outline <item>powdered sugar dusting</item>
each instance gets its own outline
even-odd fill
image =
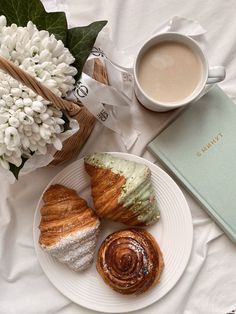
[[[51,246],[40,245],[44,250],[56,258],[61,262],[66,264],[72,269],[76,271],[80,271],[86,269],[90,265],[93,260],[97,238],[98,235],[100,222],[98,220],[95,225],[91,227],[85,228],[67,236],[62,238],[55,244]]]

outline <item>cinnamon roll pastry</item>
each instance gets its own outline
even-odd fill
[[[105,282],[107,284],[117,292],[128,295],[131,294],[141,294],[157,284],[163,270],[164,265],[162,253],[157,243],[151,234],[142,229],[132,228],[131,229],[121,230],[110,235],[105,239],[100,248],[98,253],[96,266],[99,273]]]
[[[128,160],[122,159],[106,153],[95,153],[84,158],[85,168],[91,179],[91,186],[93,199],[96,212],[98,216],[124,223],[131,226],[145,226],[155,223],[160,218],[160,214],[151,180],[151,171],[146,165]]]
[[[39,243],[44,250],[56,258],[61,262],[66,264],[73,270],[78,271],[86,269],[91,263],[93,261],[99,228],[100,222],[98,218],[91,208],[88,207],[86,201],[77,195],[76,191],[61,185],[57,184],[49,187],[43,196],[44,205],[41,209],[41,221],[39,226],[40,232]]]

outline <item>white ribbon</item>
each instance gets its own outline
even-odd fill
[[[79,81],[76,82],[75,89],[68,95],[67,99],[74,101],[81,101],[86,107],[102,124],[120,135],[123,142],[127,150],[131,148],[139,136],[140,132],[131,127],[130,118],[130,104],[132,103],[133,93],[133,76],[131,73],[116,65],[109,59],[100,47],[94,47],[84,69],[87,73],[83,72]],[[90,76],[93,71],[91,71],[91,65],[95,58],[98,58],[102,60],[106,68],[108,79],[110,85],[103,84],[95,80]]]

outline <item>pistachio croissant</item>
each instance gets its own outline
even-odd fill
[[[98,253],[96,266],[99,273],[105,282],[114,290],[122,294],[141,294],[157,284],[161,275],[164,266],[163,257],[159,247],[152,235],[143,229],[131,228],[115,232],[107,237],[102,244]]]
[[[92,195],[96,212],[99,217],[104,217],[116,221],[124,223],[131,226],[142,226],[149,225],[155,222],[159,219],[160,215],[154,191],[151,180],[151,171],[146,165],[128,160],[122,159],[106,153],[95,153],[84,158],[85,168],[91,179],[91,183]]]
[[[76,191],[61,185],[57,184],[49,187],[43,196],[44,205],[41,209],[41,221],[39,226],[40,232],[39,242],[43,250],[44,250],[56,258],[61,262],[67,264],[72,269],[76,271],[84,270],[89,266],[93,259],[98,235],[100,222],[98,218],[91,208],[88,207],[86,201],[77,195]]]

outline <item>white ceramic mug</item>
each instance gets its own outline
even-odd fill
[[[160,112],[170,110],[184,106],[192,102],[197,100],[204,95],[212,84],[222,81],[225,77],[225,69],[223,66],[219,66],[209,67],[207,58],[205,54],[198,44],[191,38],[185,35],[177,33],[170,32],[157,35],[146,41],[139,51],[134,64],[134,88],[136,96],[142,105],[151,110]],[[170,102],[161,102],[150,97],[143,89],[140,85],[137,74],[140,60],[146,51],[155,45],[166,41],[170,41],[179,42],[184,44],[188,46],[194,53],[198,55],[202,64],[202,73],[201,80],[195,90],[187,97],[180,101]]]

